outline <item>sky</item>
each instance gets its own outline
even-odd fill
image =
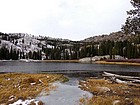
[[[121,30],[122,23],[123,24],[124,24],[127,17],[126,11],[130,10],[132,7],[130,3],[130,0],[0,0],[0,5],[1,3],[0,10],[0,32],[9,33],[26,33],[34,35],[38,35],[47,36],[55,38],[61,38],[73,40],[83,40],[83,39],[97,35],[107,34]]]

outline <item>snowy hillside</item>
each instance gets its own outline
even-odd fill
[[[19,33],[15,33],[5,34],[1,33],[0,38],[0,48],[2,49],[6,49],[7,52],[5,53],[9,53],[10,56],[15,50],[16,55],[17,53],[18,55],[17,54],[19,60],[20,59],[29,59],[33,58],[34,54],[36,56],[40,56],[38,57],[41,61],[42,58],[42,60],[46,58],[44,52],[42,50],[42,46],[46,44],[44,43],[46,42],[37,40],[37,37],[34,37],[34,36],[22,33],[23,34]]]
[[[73,45],[77,43],[78,42],[71,41],[67,39],[55,38],[40,36],[36,36],[25,33],[1,33],[0,31],[0,60],[8,60],[13,59],[11,60],[29,59],[39,60],[50,59],[75,59],[76,57],[76,53],[74,50]]]

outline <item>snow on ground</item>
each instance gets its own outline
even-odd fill
[[[27,51],[37,51],[42,49],[38,46],[39,42],[40,44],[41,42],[33,37],[27,36],[26,36],[23,38],[18,39],[18,41],[17,45],[21,47],[23,49]]]
[[[3,40],[1,40],[0,48],[4,47],[8,49],[10,53],[12,47],[13,50],[19,51],[17,50],[22,51],[22,48],[20,46],[16,46],[16,45],[9,41]]]
[[[4,47],[8,49],[10,53],[12,47],[12,51],[13,50],[17,52],[19,51],[20,52],[24,52],[25,56],[26,55],[31,51],[33,53],[34,51],[37,52],[42,50],[42,46],[46,45],[45,42],[46,41],[41,41],[37,39],[37,37],[32,36],[28,34],[23,34],[21,38],[12,40],[13,41],[9,41],[0,39],[0,48]],[[42,51],[42,58],[45,59],[46,57],[44,53]],[[13,33],[13,35],[16,35],[16,33]],[[21,35],[19,34],[17,33],[17,35]],[[51,46],[50,46],[51,48],[53,47]]]
[[[110,59],[110,55],[106,55],[104,56],[98,56],[90,57],[86,57],[78,60],[81,61],[79,62],[86,63],[98,61],[105,59]],[[115,55],[115,59],[123,59],[125,58],[119,55]]]
[[[40,102],[34,99],[28,100],[22,101],[24,100],[19,99],[19,100],[11,104],[8,105],[30,105],[32,102],[36,104],[34,105],[38,105],[38,102]]]

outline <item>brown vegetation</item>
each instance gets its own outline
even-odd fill
[[[54,75],[48,74],[29,74],[13,73],[8,73],[6,74],[0,74],[0,104],[6,103],[4,104],[6,104],[14,102],[19,99],[23,99],[22,100],[29,98],[33,98],[39,94],[43,90],[47,92],[49,92],[50,88],[51,89],[55,87],[49,88],[51,87],[49,83],[51,83],[58,80],[63,82],[64,81],[67,79],[62,75],[52,74]]]
[[[89,91],[93,93],[93,97],[90,99],[80,99],[81,105],[83,105],[84,102],[84,105],[94,105],[92,104],[97,105],[140,105],[140,86],[129,86],[125,84],[123,84],[111,83],[113,82],[109,80],[99,79],[89,79],[86,81],[81,81],[80,84],[80,88],[84,90]]]
[[[140,66],[140,63],[128,62],[124,62],[112,61],[114,62],[110,61],[97,61],[94,63],[101,64],[109,64],[122,65],[130,65],[134,66],[132,65],[136,66]]]
[[[106,62],[122,62],[135,63],[140,63],[140,59],[107,59]]]

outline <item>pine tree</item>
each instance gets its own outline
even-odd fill
[[[30,60],[31,59],[34,58],[32,56],[32,52],[30,50],[28,54]]]
[[[140,34],[140,0],[131,0],[130,2],[133,6],[135,8],[129,11],[127,11],[127,13],[129,16],[126,20],[125,25],[122,26],[122,30],[127,34],[132,33],[136,34]]]

